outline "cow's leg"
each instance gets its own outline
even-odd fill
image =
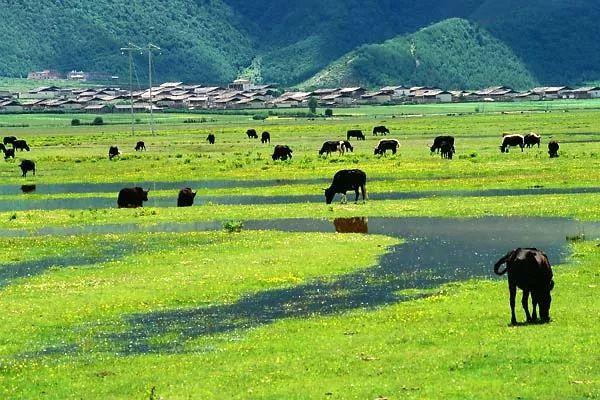
[[[517,323],[515,312],[515,303],[517,287],[516,284],[509,282],[509,293],[510,297],[509,299],[511,311],[511,324],[516,325]]]
[[[342,193],[341,199],[340,203],[342,204],[346,204],[347,202],[347,198],[346,193]]]
[[[361,190],[363,199],[363,203],[366,203],[367,196],[366,191],[366,187],[365,185],[361,185]]]
[[[355,194],[355,205],[358,201],[359,195],[359,188],[358,186],[354,188]]]
[[[532,319],[529,310],[528,306],[529,296],[529,290],[523,290],[522,301],[522,306],[525,312],[527,322],[532,322]]]
[[[537,293],[534,291],[532,291],[532,309],[533,307],[532,314],[532,321],[535,322],[539,319],[537,317],[537,313],[538,305],[539,305]]]
[[[524,146],[523,145],[519,146],[521,147],[521,151],[524,152]]]

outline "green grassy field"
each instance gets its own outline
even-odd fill
[[[93,189],[77,193],[17,193],[20,184],[63,184],[210,181],[253,181],[246,187],[227,185],[199,188],[196,207],[188,208],[13,210],[8,206],[0,214],[3,251],[0,257],[0,398],[21,399],[109,398],[172,399],[237,398],[292,399],[325,398],[588,399],[600,397],[599,304],[600,239],[591,237],[568,244],[571,254],[562,265],[555,265],[555,289],[551,324],[509,326],[508,292],[505,280],[477,279],[399,293],[403,300],[373,307],[367,304],[328,314],[310,311],[311,298],[290,300],[267,307],[276,317],[261,321],[241,303],[280,290],[292,291],[312,282],[331,282],[378,265],[380,258],[403,239],[377,235],[281,232],[277,231],[128,232],[118,224],[155,225],[285,218],[390,217],[431,216],[450,218],[497,216],[565,217],[585,221],[600,222],[600,193],[579,193],[600,187],[600,102],[489,104],[475,113],[475,105],[368,107],[335,111],[340,115],[329,120],[275,116],[255,122],[250,115],[157,114],[156,135],[150,135],[147,115],[141,115],[136,136],[131,136],[128,115],[104,115],[105,126],[70,126],[72,117],[90,123],[94,115],[0,115],[0,133],[27,139],[33,149],[0,164],[1,187],[14,187],[0,194],[0,204],[25,204],[56,199],[116,198],[116,193]],[[322,195],[322,187],[341,168],[360,168],[368,172],[370,200],[365,204],[314,203],[224,205],[202,202],[205,196],[251,196]],[[324,140],[342,138],[351,127],[365,130],[368,140],[356,142],[353,154],[319,157],[317,152]],[[498,148],[503,132],[526,133],[534,130],[543,136],[542,147],[501,154]],[[370,134],[373,125],[386,124],[401,143],[400,154],[377,158],[372,151],[378,140]],[[428,146],[439,133],[456,135],[456,156],[451,162],[429,154]],[[476,194],[480,189],[573,189],[573,193],[498,195]],[[81,228],[108,226],[109,233],[22,235],[52,227]],[[292,161],[273,162],[270,157],[274,144],[288,144],[294,151]],[[263,145],[244,136],[250,127],[271,132],[272,144]],[[38,175],[21,178],[17,160],[26,158],[37,161]],[[384,193],[420,193],[438,191],[435,196],[398,200],[379,200]],[[561,143],[560,158],[548,159],[546,145],[551,138]],[[176,199],[177,190],[151,190],[149,198]],[[117,144],[124,154],[117,160],[108,161],[108,146]],[[194,311],[210,308],[234,312],[207,316]],[[137,140],[145,140],[148,152],[136,153],[132,148]],[[209,146],[204,139],[210,131],[217,135],[217,145]],[[330,295],[343,300],[347,289],[340,286]],[[274,187],[267,184],[274,179],[292,180]],[[187,118],[206,119],[204,123],[183,123]],[[472,197],[457,196],[456,191],[473,191]]]

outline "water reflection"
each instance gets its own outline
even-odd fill
[[[336,218],[333,222],[335,229],[337,233],[357,233],[368,234],[368,219],[365,217],[353,217],[351,218]]]

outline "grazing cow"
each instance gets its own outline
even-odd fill
[[[15,150],[11,148],[12,149],[8,149],[4,148],[3,150],[4,152],[4,156],[5,160],[8,160],[10,158],[15,158]]]
[[[144,142],[142,141],[138,141],[134,149],[136,151],[146,151],[146,147]]]
[[[248,138],[253,139],[258,139],[258,137],[257,133],[255,129],[248,129],[246,133],[248,137]]]
[[[389,129],[387,127],[383,126],[375,126],[372,132],[374,136],[377,136],[377,134],[381,134],[386,135],[390,133]]]
[[[515,300],[517,288],[523,290],[522,305],[526,314],[527,322],[533,322],[537,320],[536,306],[539,306],[539,312],[542,322],[549,322],[550,318],[549,312],[551,301],[551,291],[554,285],[552,269],[547,257],[542,251],[534,248],[518,248],[511,251],[494,264],[494,272],[498,275],[502,275],[508,272],[508,281],[510,296],[511,318],[511,324],[517,324],[515,313]],[[530,292],[532,296],[533,311],[531,316],[528,307],[528,299]],[[506,268],[500,272],[500,266],[506,263]]]
[[[214,145],[215,143],[215,139],[216,139],[214,134],[213,133],[209,133],[206,139],[209,143],[209,144]]]
[[[270,133],[266,131],[262,133],[261,138],[261,143],[266,144],[266,143],[270,143]]]
[[[548,143],[548,151],[550,158],[555,158],[559,156],[558,153],[558,151],[560,147],[558,142],[553,140]]]
[[[368,222],[367,218],[363,217],[354,217],[350,218],[334,218],[334,226],[337,233],[361,233],[368,234]]]
[[[527,148],[533,147],[536,143],[537,144],[539,149],[541,141],[541,136],[536,134],[532,132],[524,136],[524,144],[525,144]]]
[[[513,135],[507,135],[503,137],[503,141],[501,146],[500,147],[501,152],[504,153],[508,153],[509,151],[509,147],[513,146],[519,146],[523,153],[524,145],[525,147],[524,141],[524,137],[521,135],[515,134],[511,134]]]
[[[16,140],[12,143],[14,151],[15,150],[17,150],[24,151],[22,150],[30,151],[30,148],[25,140]]]
[[[350,140],[351,137],[354,137],[358,139],[356,140],[365,140],[365,137],[362,131],[363,130],[348,130],[347,133],[347,140]]]
[[[109,156],[109,160],[111,160],[115,157],[119,156],[120,154],[119,150],[117,146],[110,146],[108,156]]]
[[[355,202],[357,202],[359,197],[359,189],[361,190],[364,203],[367,197],[366,186],[366,175],[364,171],[357,169],[353,169],[351,170],[340,170],[334,175],[333,180],[329,188],[324,189],[326,202],[327,204],[331,204],[336,193],[342,193],[342,203],[346,202],[346,195],[347,191],[354,190],[355,192]]]
[[[320,150],[319,151],[319,155],[327,154],[325,155],[328,156],[333,152],[338,152],[341,154],[343,153],[342,146],[343,141],[327,141],[325,142],[324,142]]]
[[[14,136],[7,136],[3,138],[3,144],[6,145],[11,144],[18,139]]]
[[[431,153],[438,152],[441,150],[441,146],[443,142],[449,143],[452,147],[454,146],[455,138],[452,136],[437,136],[434,140],[433,144],[430,148]]]
[[[28,184],[24,185],[21,185],[21,189],[23,193],[31,193],[36,191],[36,185],[34,184]]]
[[[345,140],[347,141],[340,141],[341,145],[341,149],[343,153],[346,152],[353,152],[354,148],[349,141]]]
[[[135,187],[131,188],[124,188],[120,190],[118,197],[117,203],[119,208],[134,208],[143,207],[143,202],[148,201],[148,195],[150,188],[146,191],[139,187]]]
[[[36,169],[35,162],[30,160],[23,160],[19,166],[21,169],[22,173],[22,177],[26,177],[27,173],[28,172],[32,170],[34,177],[36,173]]]
[[[397,151],[400,146],[400,144],[398,140],[394,139],[383,139],[381,140],[380,140],[377,146],[374,150],[374,154],[377,155],[385,155],[387,151],[387,150],[391,150],[394,155]]]
[[[455,152],[454,146],[449,142],[442,142],[440,149],[441,157],[445,159],[452,159]]]
[[[189,207],[193,205],[194,201],[194,199],[197,193],[193,192],[191,188],[185,188],[181,189],[178,196],[177,205],[179,207]]]
[[[289,146],[285,145],[276,145],[274,149],[274,154],[273,152],[272,158],[274,161],[278,160],[282,160],[284,161],[288,159],[288,158],[292,159],[292,152],[293,152]]]

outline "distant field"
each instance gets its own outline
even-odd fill
[[[598,286],[600,239],[594,229],[570,228],[556,239],[565,259],[553,258],[556,284],[551,324],[510,327],[506,281],[492,279],[491,265],[510,248],[494,248],[494,244],[524,240],[517,245],[534,246],[538,238],[523,226],[562,221],[569,227],[583,222],[600,228],[600,101],[564,101],[543,103],[501,103],[374,107],[335,109],[333,119],[302,118],[284,114],[256,122],[251,115],[191,114],[156,114],[156,135],[149,133],[149,115],[137,115],[136,134],[131,136],[130,115],[103,115],[104,126],[70,126],[73,117],[90,123],[96,115],[76,114],[0,115],[0,136],[15,135],[30,142],[32,152],[18,152],[16,161],[0,161],[0,234],[3,244],[0,263],[0,399],[120,398],[163,399],[214,398],[322,398],[591,399],[600,397]],[[325,205],[322,190],[337,170],[357,167],[367,172],[369,201],[356,203]],[[371,230],[375,217],[389,217],[413,236],[334,233],[334,218],[363,217]],[[446,260],[461,254],[447,243],[452,240],[466,246],[476,240],[493,248],[489,255],[484,249],[469,250],[452,272],[477,267],[484,273],[468,279],[442,280]],[[117,188],[143,183],[151,188],[148,205],[141,209],[116,209]],[[475,217],[473,232],[435,230],[441,237],[419,237],[422,227],[408,217],[458,222]],[[323,140],[344,138],[347,129],[364,129],[366,141],[353,141],[354,153],[318,157]],[[542,147],[500,153],[502,132],[527,133],[533,131],[542,135]],[[371,135],[373,125],[386,125],[401,144],[399,154],[376,157],[372,150],[381,138]],[[401,249],[424,265],[424,271],[396,270],[382,278],[383,260]],[[457,153],[452,161],[430,154],[429,144],[439,134],[455,135]],[[180,182],[197,188],[196,206],[186,209],[174,207]],[[269,227],[273,219],[284,219],[280,226],[307,219],[328,229],[307,231]],[[292,161],[272,161],[273,145],[286,143],[294,150]],[[477,225],[483,216],[508,223],[501,236]],[[270,145],[246,138],[247,128],[272,132]],[[36,160],[37,176],[20,177],[20,159]],[[551,139],[560,141],[560,158],[549,159],[546,145]],[[110,145],[118,145],[123,155],[112,162],[107,157]],[[415,286],[399,290],[388,281],[401,278]],[[437,240],[440,248],[422,254],[424,241]],[[21,194],[21,184],[37,184],[35,193]],[[145,140],[148,152],[134,152],[136,140]],[[245,203],[218,203],[234,197],[255,199]],[[218,141],[213,147],[205,141],[207,133],[214,132]],[[264,223],[269,229],[250,230],[251,221]],[[268,202],[273,196],[302,200]],[[65,207],[46,209],[53,201]],[[482,265],[472,265],[476,257],[483,257]]]

